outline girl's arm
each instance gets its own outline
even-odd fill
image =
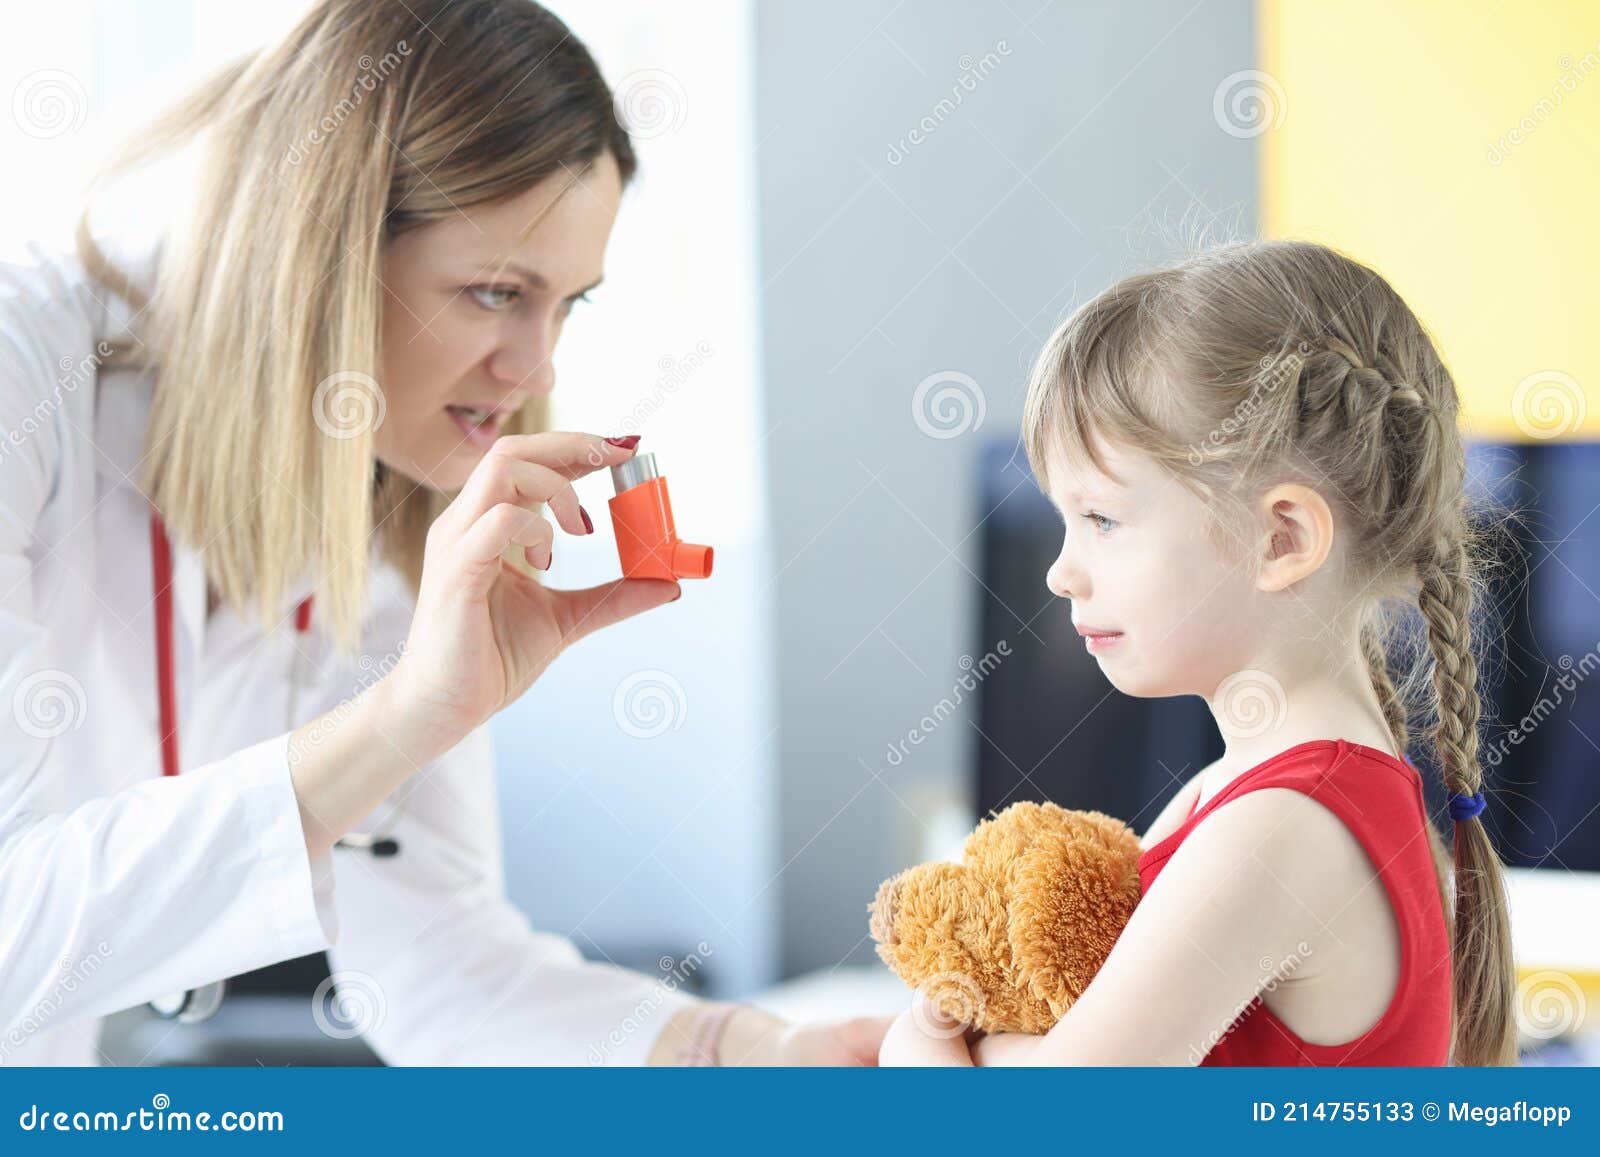
[[[977,1064],[1146,1065],[1197,1065],[1256,996],[1275,976],[1310,977],[1321,967],[1317,952],[1333,940],[1327,928],[1351,900],[1350,877],[1327,868],[1347,855],[1351,837],[1339,819],[1309,797],[1289,789],[1271,788],[1250,792],[1214,811],[1188,836],[1139,905],[1091,984],[1051,1031],[1041,1037],[1010,1034],[980,1038],[968,1053]],[[888,1036],[901,1050],[898,1063],[951,1064],[948,1040],[908,1044],[899,1021]],[[896,1063],[887,1043],[882,1063]]]

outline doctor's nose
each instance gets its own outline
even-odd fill
[[[555,344],[555,330],[547,324],[536,323],[522,327],[508,337],[491,356],[488,367],[495,380],[510,389],[521,388],[535,394],[548,394],[555,386],[555,370],[553,359]]]

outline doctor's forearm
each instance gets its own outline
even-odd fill
[[[309,854],[312,860],[327,850],[421,767],[444,754],[463,737],[443,733],[394,703],[393,680],[386,678],[296,730],[289,740],[289,762]]]

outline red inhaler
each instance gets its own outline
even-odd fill
[[[672,580],[709,577],[712,571],[713,547],[683,542],[677,537],[665,478],[658,473],[653,454],[643,452],[610,469],[617,495],[608,501],[624,577]]]

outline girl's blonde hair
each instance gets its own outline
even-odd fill
[[[1237,531],[1249,498],[1275,482],[1300,480],[1326,497],[1350,532],[1344,550],[1352,614],[1370,676],[1398,750],[1407,751],[1410,708],[1417,699],[1436,721],[1433,738],[1444,783],[1450,792],[1471,795],[1482,787],[1473,609],[1487,580],[1493,550],[1466,488],[1466,455],[1457,426],[1459,402],[1453,380],[1417,318],[1382,276],[1345,256],[1315,243],[1275,241],[1228,246],[1119,282],[1077,310],[1052,336],[1036,363],[1025,408],[1024,438],[1031,465],[1042,480],[1057,452],[1110,474],[1100,448],[1103,442],[1145,451],[1215,511],[1211,537],[1220,544]],[[1482,824],[1475,818],[1454,825],[1454,910],[1445,909],[1452,942],[1455,1064],[1515,1065],[1514,974],[1502,866]],[[1412,663],[1397,684],[1389,669],[1391,614],[1409,602],[1419,608],[1432,664]],[[1448,862],[1435,827],[1427,825],[1442,893],[1448,893]]]
[[[162,155],[205,131],[194,214],[173,226],[150,300],[96,247],[85,214],[78,228],[79,255],[92,276],[145,311],[147,333],[132,361],[158,371],[142,476],[148,494],[173,533],[201,552],[212,587],[226,604],[271,626],[282,618],[287,589],[314,568],[318,618],[346,648],[356,644],[368,589],[369,543],[375,539],[415,587],[420,578],[425,532],[447,499],[376,464],[372,440],[383,403],[378,375],[384,242],[433,220],[520,193],[551,175],[576,180],[603,154],[613,155],[625,183],[635,170],[635,155],[596,63],[560,20],[531,0],[323,0],[282,40],[227,66],[157,120],[112,160],[102,178]],[[510,433],[546,428],[542,397],[506,423]]]

